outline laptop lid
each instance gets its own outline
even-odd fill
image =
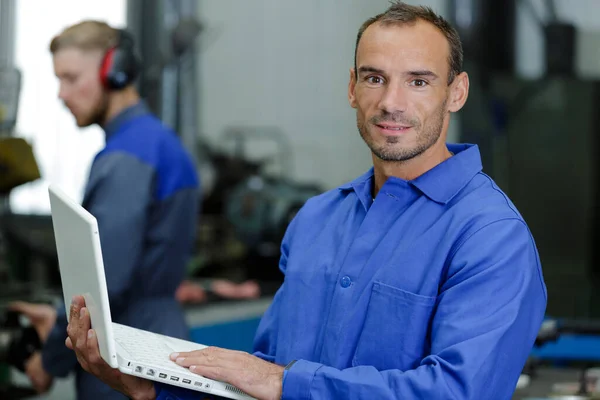
[[[71,318],[69,312],[72,297],[76,295],[83,295],[91,318],[91,325],[97,334],[101,357],[113,368],[118,368],[109,302],[97,223],[96,218],[54,185],[49,185],[49,193],[52,218],[56,244],[64,299],[67,310],[67,319]]]

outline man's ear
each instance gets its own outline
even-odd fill
[[[456,76],[450,87],[450,94],[448,104],[448,111],[453,112],[457,112],[463,107],[466,102],[468,97],[469,87],[469,78],[467,72],[463,72]]]
[[[349,103],[352,108],[356,108],[357,107],[355,94],[356,82],[356,76],[354,68],[351,68],[350,71],[349,81],[348,88],[348,97]]]

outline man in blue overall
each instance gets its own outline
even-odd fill
[[[351,182],[309,200],[292,221],[282,242],[280,267],[286,278],[261,322],[255,340],[254,354],[215,348],[171,355],[171,360],[197,374],[228,382],[258,399],[474,399],[510,399],[540,327],[546,307],[547,295],[536,246],[526,223],[506,195],[483,172],[477,145],[445,143],[451,114],[460,110],[468,98],[469,80],[462,68],[462,47],[457,32],[432,10],[396,2],[386,12],[366,21],[359,31],[354,66],[350,71],[348,95],[350,105],[357,110],[357,129],[372,153],[373,168]],[[77,296],[72,303],[67,345],[75,350],[83,367],[135,399],[203,399],[205,395],[114,372],[99,357],[97,341],[86,311],[79,317],[84,300]]]
[[[65,30],[50,43],[55,73],[60,82],[59,97],[72,113],[79,128],[97,124],[104,128],[106,144],[93,161],[82,205],[96,217],[99,225],[112,315],[115,322],[185,339],[189,336],[183,312],[174,294],[184,277],[186,263],[191,255],[200,200],[199,182],[193,161],[174,132],[152,115],[140,98],[133,84],[140,67],[134,53],[132,38],[125,32],[114,29],[102,22],[84,21]],[[113,390],[80,368],[74,353],[65,346],[67,321],[64,307],[58,310],[38,305],[18,303],[12,307],[29,315],[45,343],[42,351],[31,358],[27,366],[27,374],[39,392],[47,391],[54,377],[63,377],[75,370],[78,399],[125,399],[122,394]]]

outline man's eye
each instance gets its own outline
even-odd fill
[[[421,79],[416,79],[411,82],[412,87],[413,86],[418,87],[425,87],[427,84],[427,82]]]
[[[377,76],[369,76],[371,77],[367,77],[366,81],[371,84],[379,84],[383,83],[383,79],[381,77]]]

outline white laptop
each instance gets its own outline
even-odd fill
[[[83,295],[91,318],[91,324],[97,335],[101,357],[111,366],[127,374],[142,377],[151,380],[233,399],[249,399],[253,398],[228,383],[212,380],[192,373],[186,368],[180,367],[168,358],[171,353],[202,349],[206,346],[126,326],[112,322],[97,221],[89,212],[65,195],[61,190],[54,186],[49,186],[49,195],[64,298],[67,309],[67,316],[72,297],[76,295]]]

